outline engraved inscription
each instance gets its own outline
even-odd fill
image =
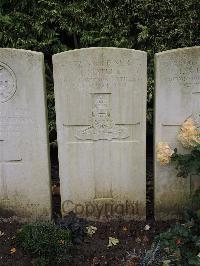
[[[10,67],[9,67],[5,64],[1,62],[0,63],[0,103],[2,103],[6,102],[10,99],[12,98],[15,93],[16,89],[16,80],[14,72],[12,71]]]
[[[194,62],[194,60],[193,59],[189,60],[186,57],[186,61],[182,56],[179,58],[175,57],[177,58],[172,59],[171,63],[170,65],[167,61],[163,65],[163,67],[166,71],[166,69],[169,71],[165,72],[168,74],[164,77],[163,78],[168,82],[179,82],[183,84],[187,87],[187,85],[189,86],[194,85],[198,85],[200,82],[200,67],[199,63]],[[171,64],[178,65],[180,66],[179,68],[175,69],[172,67],[171,68]]]
[[[104,140],[121,139],[125,139],[129,137],[128,129],[126,127],[118,125],[115,125],[112,119],[111,115],[110,100],[111,94],[109,93],[94,93],[92,94],[93,98],[92,121],[92,125],[86,128],[77,131],[76,138],[80,139],[81,140]]]

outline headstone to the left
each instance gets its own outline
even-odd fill
[[[47,126],[44,79],[44,61],[42,53],[6,48],[0,49],[0,215],[2,210],[7,210],[17,216],[28,220],[43,219],[49,219],[51,215],[50,178],[47,134]]]

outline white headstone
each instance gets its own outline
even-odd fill
[[[182,124],[187,118],[192,117],[198,122],[200,122],[199,118],[200,110],[200,47],[177,49],[156,54],[156,94],[155,117],[155,145],[162,141],[166,142],[170,145],[172,149],[177,148],[180,153],[189,151],[184,150],[177,138],[178,133]],[[190,196],[200,184],[198,181],[199,177],[184,178],[176,176],[177,172],[173,164],[162,166],[155,160],[155,213],[157,219],[170,219],[179,216],[184,206],[186,206]]]
[[[0,51],[0,213],[2,209],[11,210],[17,216],[27,219],[48,219],[51,215],[50,178],[48,153],[47,134],[47,127],[44,79],[44,61],[42,53],[13,49],[2,48]]]
[[[102,219],[106,216],[113,218],[120,216],[136,218],[145,218],[146,186],[146,176],[145,172],[146,158],[146,52],[116,48],[88,48],[61,53],[53,56],[57,123],[59,154],[59,167],[61,186],[62,213],[66,214],[70,209],[82,216],[98,219]]]

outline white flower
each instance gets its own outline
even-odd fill
[[[174,152],[166,142],[161,142],[157,145],[156,149],[156,153],[157,161],[159,161],[161,165],[167,165],[169,163]]]
[[[198,144],[200,143],[200,133],[197,128],[197,126],[195,122],[192,118],[188,118],[182,125],[180,131],[178,135],[178,139],[182,144],[185,148],[189,148],[194,147]]]

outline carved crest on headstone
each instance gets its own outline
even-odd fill
[[[128,129],[126,127],[119,125],[115,125],[113,121],[111,116],[110,103],[110,94],[101,94],[97,93],[99,94],[94,94],[93,100],[92,119],[92,125],[84,129],[78,130],[76,136],[78,139],[83,140],[105,140],[120,139],[124,139],[129,137]]]
[[[8,102],[9,98],[10,100],[15,93],[16,89],[16,80],[14,72],[12,71],[10,67],[9,67],[5,64],[1,62],[0,63],[0,103]]]

